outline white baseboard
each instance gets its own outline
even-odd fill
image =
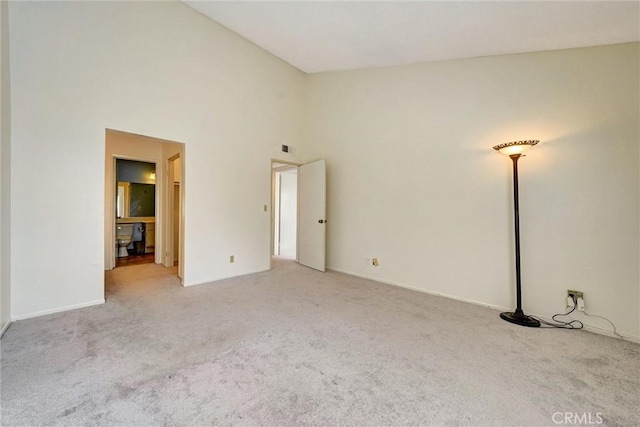
[[[439,292],[419,288],[396,282],[386,280],[365,275],[354,273],[347,271],[330,267],[327,267],[328,270],[370,280],[381,283],[416,291],[431,295],[443,297],[450,299],[481,306],[503,311],[508,311],[511,309],[466,298],[451,295]]]
[[[105,303],[105,298],[97,300],[66,306],[56,308],[48,310],[40,311],[17,316],[12,316],[12,321],[23,320],[42,316],[62,312],[82,308],[103,304]]]
[[[11,321],[7,321],[4,326],[0,329],[0,340],[4,334],[11,324],[12,323]]]
[[[198,286],[202,285],[211,284],[220,281],[240,277],[270,271],[270,269],[262,269],[260,270],[250,271],[231,275],[199,282],[191,283],[186,283],[182,285],[185,287]]]
[[[513,311],[513,308],[503,307],[474,300],[419,288],[400,283],[360,274],[354,273],[344,270],[331,267],[327,267],[327,270],[333,271],[386,284],[411,290],[431,295],[443,297],[454,300],[481,306],[500,311]],[[635,336],[623,333],[614,334],[612,331],[585,324],[584,320],[580,320],[584,325],[584,330],[589,332],[625,340],[636,343],[640,343],[640,337]],[[554,322],[550,318],[533,313],[529,314],[549,322]]]
[[[624,333],[617,332],[618,336],[612,331],[593,326],[585,324],[583,320],[578,320],[584,324],[584,330],[594,333],[628,341],[640,344],[640,337],[638,337]],[[542,316],[538,316],[538,317],[542,318]]]

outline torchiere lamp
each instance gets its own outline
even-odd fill
[[[514,212],[515,232],[515,250],[516,272],[516,291],[517,305],[514,312],[504,312],[500,314],[501,318],[509,322],[523,326],[532,327],[540,327],[540,321],[524,314],[522,309],[521,292],[521,275],[520,252],[519,213],[518,178],[518,170],[517,163],[519,158],[523,156],[523,153],[527,151],[538,143],[538,140],[527,140],[523,141],[517,141],[500,144],[492,148],[510,157],[513,165]]]

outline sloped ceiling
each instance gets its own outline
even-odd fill
[[[184,1],[188,5],[301,70],[307,73],[409,64],[448,59],[550,50],[627,42],[640,40],[640,10],[638,1],[575,1],[496,1],[416,1],[366,2],[300,1],[273,2],[269,1]]]

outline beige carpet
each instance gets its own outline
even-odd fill
[[[601,418],[605,425],[638,426],[640,422],[640,345],[580,331],[521,328],[503,321],[491,310],[331,272],[319,273],[287,261],[277,261],[274,271],[188,288],[179,287],[174,270],[155,265],[124,267],[107,273],[107,304],[14,323],[1,341],[1,397],[3,425],[170,425],[393,425],[478,426],[555,425],[565,414],[590,415],[593,424]]]

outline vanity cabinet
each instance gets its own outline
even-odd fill
[[[149,222],[144,225],[146,226],[145,233],[145,253],[153,253],[155,250],[155,222]]]

